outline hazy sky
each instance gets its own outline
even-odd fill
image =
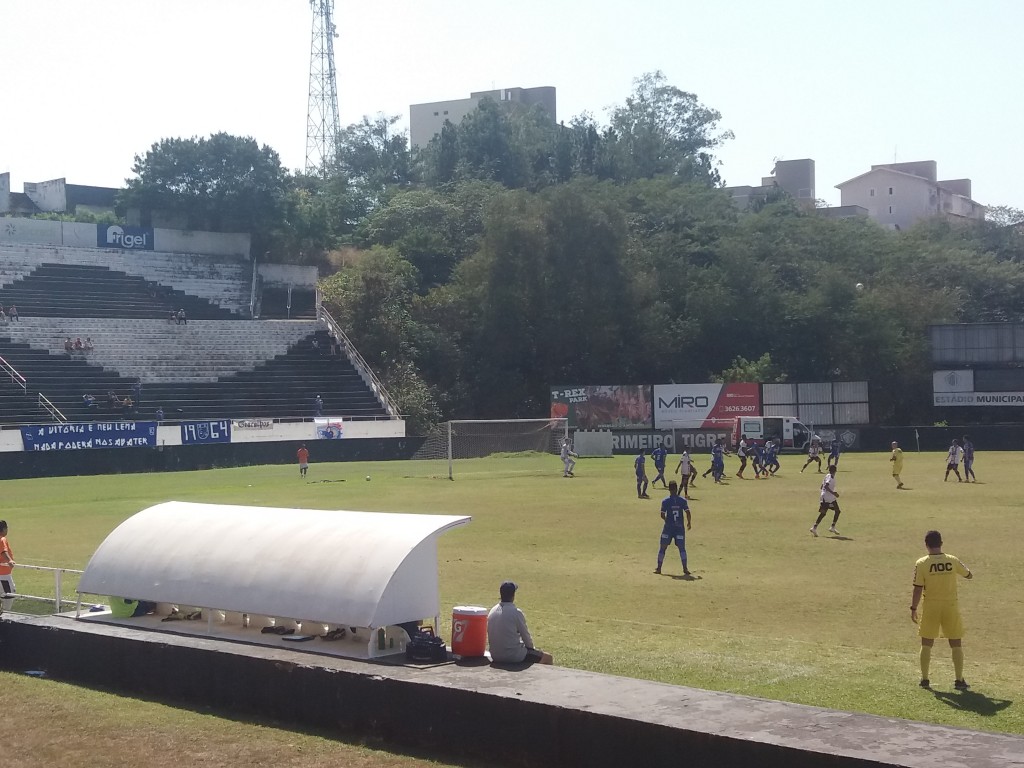
[[[472,91],[500,87],[555,85],[560,120],[588,110],[603,123],[607,107],[625,100],[635,76],[661,68],[672,82],[722,113],[722,126],[736,134],[718,153],[727,184],[757,184],[776,159],[815,158],[818,196],[838,204],[835,184],[868,170],[872,163],[936,159],[940,178],[973,178],[973,197],[984,204],[1024,206],[1024,110],[1019,89],[1024,67],[1024,3],[1016,0],[861,0],[855,4],[822,0],[704,0],[521,0],[505,3],[470,0],[336,1],[336,60],[342,126],[379,111],[408,118],[408,104],[466,97]],[[307,0],[0,0],[0,171],[11,171],[14,192],[25,182],[64,177],[71,183],[118,186],[130,175],[133,157],[161,138],[226,132],[251,136],[277,150],[287,168],[304,166],[309,60],[312,13]]]

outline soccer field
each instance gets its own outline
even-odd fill
[[[903,477],[908,489],[896,491],[886,454],[845,454],[839,466],[840,538],[825,534],[831,513],[816,540],[807,532],[816,515],[820,474],[798,472],[803,458],[783,455],[780,476],[762,481],[730,479],[723,487],[701,478],[692,494],[693,526],[687,545],[694,580],[683,580],[675,546],[667,552],[663,576],[653,574],[661,525],[658,512],[663,492],[651,490],[651,500],[636,499],[631,457],[580,460],[574,480],[561,478],[561,462],[554,456],[501,457],[457,462],[455,483],[440,464],[416,462],[313,464],[304,482],[293,465],[181,473],[4,481],[3,492],[12,545],[19,563],[82,568],[103,538],[123,519],[150,505],[171,499],[270,506],[473,515],[473,523],[440,537],[442,635],[450,637],[450,607],[463,604],[493,605],[500,581],[510,577],[521,584],[517,601],[527,614],[537,645],[553,653],[557,664],[613,674],[978,729],[1024,733],[1020,629],[1024,624],[1019,543],[1024,532],[1019,503],[1024,480],[1014,472],[1015,453],[979,453],[976,484],[943,483],[944,453],[907,453]],[[947,549],[975,571],[975,580],[959,584],[967,631],[965,676],[973,690],[955,693],[948,645],[940,639],[932,656],[933,693],[919,689],[917,628],[909,620],[912,566],[924,552],[922,537],[930,527],[942,531]],[[40,593],[50,586],[32,571],[17,572],[19,591]],[[733,457],[726,463],[730,477],[738,465]],[[699,470],[707,469],[708,457],[698,457]]]

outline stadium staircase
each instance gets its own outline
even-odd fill
[[[324,416],[381,418],[389,415],[371,382],[352,362],[363,363],[346,339],[340,344],[317,316],[314,291],[293,291],[290,316],[307,316],[305,320],[248,320],[240,310],[241,296],[248,315],[252,272],[236,271],[233,278],[224,277],[237,267],[206,259],[197,273],[198,257],[183,257],[177,273],[171,255],[147,253],[153,264],[132,261],[137,254],[89,249],[0,246],[0,301],[6,307],[17,304],[20,319],[0,324],[0,355],[28,382],[25,392],[18,382],[0,379],[0,422],[9,424],[51,421],[35,393],[41,393],[71,421],[109,420],[119,418],[152,419],[159,406],[167,420],[229,418],[307,418],[315,415],[315,398],[321,396]],[[107,407],[107,393],[131,397],[137,380],[142,383],[142,398],[130,411]],[[92,351],[64,351],[66,339],[91,339]],[[180,325],[168,319],[172,311],[184,308],[189,322]],[[86,407],[82,395],[91,393],[96,399],[94,407]],[[109,259],[117,268],[96,264],[97,255]],[[181,288],[195,285],[195,294]],[[80,250],[83,263],[74,262]],[[277,312],[271,295],[271,314]]]

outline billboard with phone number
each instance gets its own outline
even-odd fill
[[[723,384],[685,384],[653,385],[654,425],[655,429],[694,428],[713,429],[736,417],[763,415],[759,383],[727,383]]]
[[[571,429],[643,429],[652,427],[652,411],[651,388],[646,385],[597,385],[591,386],[558,387],[551,389],[551,418],[567,418]]]

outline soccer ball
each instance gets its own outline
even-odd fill
[[[370,475],[367,475],[365,479],[367,480],[365,481],[370,481],[371,479]]]
[[[860,292],[864,290],[866,286],[862,283],[858,282],[855,286],[856,290]]]

